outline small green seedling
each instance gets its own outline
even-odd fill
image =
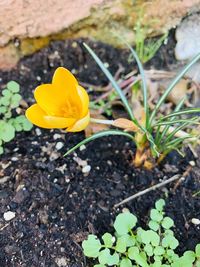
[[[156,40],[146,40],[149,30],[149,27],[142,24],[144,17],[142,14],[142,12],[140,12],[139,16],[136,22],[136,24],[134,28],[135,40],[135,46],[136,54],[137,52],[139,58],[143,64],[147,62],[151,59],[152,59],[167,37],[168,33],[165,34]],[[131,60],[134,60],[134,58],[131,54]]]
[[[172,228],[174,225],[174,221],[169,217],[165,216],[164,211],[165,201],[162,198],[155,203],[155,208],[150,211],[150,220],[148,224],[149,229],[145,230],[140,227],[136,227],[137,219],[134,215],[129,212],[122,213],[117,216],[114,223],[115,234],[105,233],[100,240],[94,235],[89,235],[87,240],[83,241],[82,245],[83,249],[84,255],[90,258],[96,259],[98,262],[94,267],[118,266],[121,267],[200,267],[200,243],[196,246],[195,251],[186,251],[182,256],[178,255],[175,251],[179,244],[178,240],[175,237]]]
[[[21,96],[19,93],[20,87],[18,83],[14,81],[11,81],[7,83],[7,87],[3,90],[2,91],[2,95],[0,99],[0,154],[3,154],[4,151],[3,146],[4,143],[9,142],[15,137],[15,133],[21,131],[27,131],[31,130],[32,126],[32,124],[28,121],[24,115],[18,115],[13,117],[13,111],[17,108],[19,107],[20,99],[21,101]]]

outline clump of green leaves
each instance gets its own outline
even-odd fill
[[[13,117],[13,112],[15,109],[19,107],[20,99],[21,101],[21,96],[19,93],[20,87],[18,83],[14,81],[11,81],[7,83],[7,87],[3,90],[2,91],[2,95],[0,98],[0,154],[3,154],[4,150],[3,149],[3,143],[11,141],[15,136],[15,133],[21,131],[27,131],[31,130],[32,126],[32,124],[28,121],[24,115],[18,115]]]
[[[150,211],[150,220],[148,224],[149,229],[145,230],[140,227],[136,227],[137,219],[134,215],[129,212],[122,213],[117,216],[114,223],[115,234],[105,233],[100,240],[94,235],[89,235],[87,240],[83,241],[82,245],[85,256],[97,259],[99,263],[93,266],[96,267],[117,266],[124,267],[200,267],[200,243],[196,246],[195,251],[186,251],[182,256],[178,255],[175,251],[179,244],[178,240],[175,237],[172,228],[174,225],[174,221],[169,217],[165,216],[163,209],[165,205],[165,201],[162,198],[155,203],[155,208]]]
[[[137,53],[139,58],[143,64],[147,62],[154,57],[154,56],[162,44],[163,42],[167,37],[167,33],[163,35],[159,38],[155,40],[152,39],[146,40],[147,35],[149,31],[149,27],[142,24],[143,18],[143,16],[141,12],[140,12],[134,28],[135,40],[135,47],[136,53]],[[131,59],[133,60],[134,59],[131,55]]]
[[[108,116],[111,116],[112,114],[112,103],[117,97],[117,93],[115,91],[111,91],[108,95],[108,98],[106,100],[102,99],[100,99],[97,101],[91,101],[90,104],[90,108],[95,110],[99,110],[103,111],[100,113],[104,113]]]
[[[109,123],[124,130],[110,130],[98,132],[90,137],[85,139],[75,146],[70,149],[65,155],[67,155],[82,145],[101,137],[112,135],[120,135],[128,137],[133,142],[136,144],[136,153],[133,162],[136,167],[143,166],[150,170],[152,168],[157,164],[171,151],[174,150],[178,151],[182,156],[183,154],[181,150],[185,142],[192,142],[199,138],[199,134],[188,133],[187,130],[191,125],[196,125],[200,124],[200,108],[184,108],[185,96],[170,113],[164,116],[160,114],[160,109],[169,95],[176,85],[190,68],[200,59],[200,53],[193,58],[174,79],[167,88],[157,102],[153,110],[151,110],[148,101],[148,88],[144,70],[141,62],[136,52],[129,44],[125,43],[130,50],[137,63],[139,72],[141,77],[140,88],[141,89],[143,98],[142,115],[141,119],[138,119],[133,109],[124,93],[111,73],[105,66],[101,60],[89,46],[85,44],[83,44],[99,66],[110,82],[123,103],[123,105],[126,110],[130,120],[125,120],[122,118],[118,118],[123,120],[123,127],[114,121]]]

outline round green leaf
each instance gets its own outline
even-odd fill
[[[138,247],[134,246],[135,247],[130,247],[128,250],[128,257],[133,260],[134,259],[134,255],[137,254],[139,254],[139,250]]]
[[[1,138],[4,142],[8,142],[11,141],[15,136],[15,130],[13,126],[7,123],[1,123],[0,130],[0,140]]]
[[[165,217],[162,222],[162,227],[166,229],[169,229],[174,226],[174,221],[169,217]]]
[[[162,246],[158,246],[156,247],[155,247],[154,251],[154,255],[157,256],[163,255],[165,252],[164,248]]]
[[[117,252],[124,253],[126,250],[126,238],[123,236],[119,237],[117,240],[116,247],[115,248]]]
[[[83,250],[85,256],[95,258],[99,256],[99,252],[101,248],[101,244],[99,240],[95,235],[89,235],[87,240],[84,240],[82,244]]]
[[[110,250],[107,248],[99,252],[98,261],[99,259],[100,264],[108,264],[109,259],[110,255]]]
[[[102,238],[104,242],[105,247],[110,248],[111,248],[114,242],[114,238],[115,239],[110,233],[105,233],[102,237]]]
[[[115,221],[114,223],[114,227],[118,235],[122,235],[126,234],[135,226],[137,222],[137,217],[132,214],[128,212],[124,212],[126,213],[122,213],[117,216]]]
[[[161,222],[163,218],[163,215],[156,209],[152,209],[150,213],[150,217],[152,220],[157,222]]]
[[[153,249],[152,245],[148,244],[144,246],[144,250],[147,254],[149,257],[153,256]]]
[[[18,83],[14,81],[11,81],[7,83],[7,86],[8,90],[14,93],[15,93],[19,92],[20,88],[20,87]]]
[[[11,107],[13,108],[17,108],[19,105],[19,103],[21,99],[21,95],[19,94],[14,94],[11,98]]]
[[[115,252],[112,256],[111,254],[108,261],[108,266],[118,265],[119,261],[119,257],[118,253]]]
[[[122,259],[122,261],[120,263],[120,267],[132,267],[132,264],[130,260],[126,258]]]
[[[165,203],[164,199],[159,199],[161,200],[156,201],[155,206],[158,211],[163,211],[164,205],[165,207]]]
[[[156,221],[150,220],[148,226],[149,224],[149,228],[155,231],[158,231],[159,227],[159,225]]]

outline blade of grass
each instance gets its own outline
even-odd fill
[[[83,140],[73,147],[67,151],[64,155],[65,156],[69,155],[71,153],[81,146],[82,145],[87,144],[87,143],[99,138],[106,136],[114,135],[118,135],[125,136],[129,138],[133,141],[134,141],[134,140],[133,136],[126,132],[115,130],[107,130],[109,131],[105,131],[99,132]]]
[[[184,75],[194,64],[195,63],[200,59],[200,52],[199,54],[195,56],[191,62],[187,64],[185,68],[181,71],[171,83],[158,102],[155,107],[152,113],[151,114],[149,121],[149,124],[151,124],[158,110],[167,97],[174,87]]]
[[[139,126],[139,122],[138,121],[135,117],[130,106],[129,107],[128,101],[123,92],[119,86],[110,72],[105,66],[101,60],[95,53],[87,44],[83,43],[84,46],[93,58],[103,72],[111,83],[116,91],[120,97],[130,117],[134,123],[138,126]]]

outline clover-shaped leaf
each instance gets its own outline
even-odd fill
[[[108,264],[109,259],[110,255],[110,250],[107,248],[99,252],[98,261],[99,259],[100,264]]]
[[[124,253],[126,250],[126,245],[127,245],[126,241],[126,237],[122,236],[117,239],[116,247],[115,248],[117,252]]]
[[[21,99],[21,95],[19,94],[14,94],[11,98],[11,107],[13,108],[17,108],[19,105],[19,103]]]
[[[143,231],[141,235],[142,241],[144,244],[148,244],[150,243],[154,246],[158,246],[160,241],[160,239],[159,235],[155,232],[151,230],[146,230],[148,231]]]
[[[147,254],[147,255],[151,257],[153,254],[153,248],[151,244],[148,244],[144,246],[144,250]]]
[[[15,134],[15,130],[13,126],[3,121],[1,121],[0,126],[0,139],[4,141],[4,142],[8,142],[12,140],[14,138]]]
[[[150,213],[150,217],[152,220],[157,222],[161,222],[163,218],[163,215],[156,209],[152,209]]]
[[[169,217],[164,217],[164,218],[161,224],[162,224],[162,227],[166,229],[169,229],[174,226],[174,221]]]
[[[149,228],[155,231],[157,231],[158,230],[160,226],[159,225],[156,221],[150,220],[148,226],[149,224]]]
[[[114,254],[110,256],[108,264],[109,266],[116,265],[119,263],[119,255],[116,253],[114,253]]]
[[[14,81],[11,81],[7,83],[7,89],[13,93],[15,93],[19,92],[20,88],[19,84],[18,83]]]
[[[115,238],[109,233],[105,233],[102,237],[102,238],[104,242],[105,247],[110,248],[111,248],[115,240]]]
[[[128,257],[133,260],[135,260],[136,263],[140,266],[145,267],[149,267],[149,265],[148,265],[146,260],[141,253],[137,252],[137,247],[135,250],[134,246],[132,249],[131,247],[128,251]]]
[[[171,235],[166,235],[162,240],[162,246],[164,247],[168,247],[172,249],[175,249],[179,244],[178,240],[173,236]]]
[[[162,246],[159,246],[155,247],[155,248],[153,252],[154,252],[154,255],[159,256],[164,254],[165,252],[164,248]]]
[[[156,201],[155,206],[158,211],[163,211],[163,209],[165,205],[165,201],[163,199],[159,199],[161,200]]]
[[[126,234],[135,226],[137,222],[137,217],[132,214],[128,212],[124,212],[126,213],[122,213],[117,216],[115,221],[114,223],[114,227],[118,235],[122,235]]]
[[[87,240],[84,240],[82,244],[83,249],[84,253],[87,257],[91,257],[95,258],[99,256],[99,252],[101,248],[102,247],[100,242],[95,235],[89,235]]]
[[[120,267],[132,267],[132,264],[130,260],[126,258],[123,258],[120,263]]]

